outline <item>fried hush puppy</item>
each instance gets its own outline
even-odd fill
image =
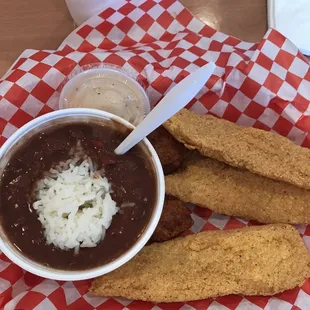
[[[171,118],[164,124],[165,128],[179,141],[183,143],[188,149],[194,150],[198,150],[202,155],[213,158],[233,166],[246,169],[252,172],[272,179],[279,180],[304,188],[310,189],[310,150],[296,145],[288,139],[277,134],[249,127],[243,127],[231,122],[208,115],[199,115],[184,109],[182,111]]]
[[[177,173],[165,177],[166,193],[174,196],[185,202],[189,202],[199,206],[208,208],[215,212],[255,220],[261,223],[279,223],[302,224],[310,224],[310,209],[309,205],[310,197],[310,191],[292,185],[284,182],[277,181],[253,174],[249,171],[236,168],[210,158],[205,158],[198,154],[198,156],[192,156],[188,161],[184,163],[184,169]]]
[[[121,296],[125,298],[157,302],[182,302],[232,294],[249,295],[272,295],[303,284],[309,273],[309,258],[308,253],[296,229],[290,225],[276,224],[223,231],[208,231],[161,243],[155,243],[146,247],[130,261],[118,269],[93,281],[91,287],[91,292],[96,295],[105,296]]]
[[[193,224],[193,220],[191,217],[191,213],[188,209],[183,202],[175,198],[166,196],[162,214],[160,220],[156,229],[151,238],[150,242],[161,242],[165,241],[170,240],[178,236],[187,230],[190,229]]]
[[[149,135],[148,138],[152,144],[156,151],[160,159],[165,175],[175,172],[179,168],[181,164],[183,159],[187,152],[187,150],[182,143],[178,142],[165,128],[161,126]]]

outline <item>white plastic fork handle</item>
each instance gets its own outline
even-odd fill
[[[209,79],[213,73],[216,67],[214,63],[208,63],[189,75],[172,88],[150,113],[145,118],[126,138],[115,150],[115,154],[122,155],[128,151],[146,137],[150,133],[161,125],[172,116],[178,112],[188,104],[197,94]]]

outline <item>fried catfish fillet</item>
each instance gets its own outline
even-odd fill
[[[189,149],[195,149],[205,156],[213,158],[233,166],[246,169],[252,172],[272,179],[279,180],[304,188],[310,189],[310,150],[296,145],[288,139],[277,134],[249,127],[243,127],[231,122],[208,115],[199,115],[184,109],[182,111],[171,118],[164,124],[165,128],[179,141],[183,143]]]
[[[208,208],[215,212],[233,216],[237,216],[258,221],[262,223],[279,223],[302,224],[310,224],[310,209],[309,205],[310,197],[310,191],[287,183],[273,180],[252,173],[246,170],[235,168],[221,162],[196,154],[184,163],[184,168],[177,173],[165,177],[166,193],[178,198],[183,201],[192,203],[202,207]]]
[[[161,243],[155,243],[146,247],[130,261],[116,270],[93,281],[90,289],[93,294],[103,296],[120,296],[131,299],[159,302],[181,302],[231,294],[244,295],[272,295],[303,284],[309,273],[309,259],[308,252],[296,229],[289,225],[277,224],[222,231],[208,231]]]

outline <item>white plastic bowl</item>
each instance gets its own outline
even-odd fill
[[[157,188],[157,192],[156,203],[151,217],[145,229],[140,237],[132,247],[126,252],[111,262],[95,268],[84,270],[73,271],[53,269],[36,262],[25,256],[10,242],[3,229],[0,224],[0,250],[11,260],[22,268],[32,273],[42,277],[58,280],[72,281],[81,280],[92,278],[111,272],[127,262],[140,251],[151,237],[157,225],[161,215],[164,201],[165,191],[164,175],[160,161],[156,152],[148,140],[144,139],[142,142],[149,152],[155,168]],[[30,137],[44,129],[63,123],[69,123],[73,121],[107,121],[112,120],[129,128],[135,128],[130,123],[119,117],[103,111],[92,109],[72,108],[74,109],[66,109],[53,112],[46,114],[31,121],[15,132],[4,144],[0,150],[0,175],[2,175],[4,169],[11,156],[14,152],[22,143],[26,143]]]

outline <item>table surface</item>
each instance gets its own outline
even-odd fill
[[[28,48],[39,49],[55,49],[74,28],[74,24],[66,7],[65,0],[13,0],[9,1],[5,0],[1,0],[0,37],[0,77],[3,75],[22,51]],[[267,9],[266,0],[181,0],[184,6],[206,23],[216,29],[223,32],[236,36],[243,40],[254,42],[259,41],[263,36],[267,28]]]

